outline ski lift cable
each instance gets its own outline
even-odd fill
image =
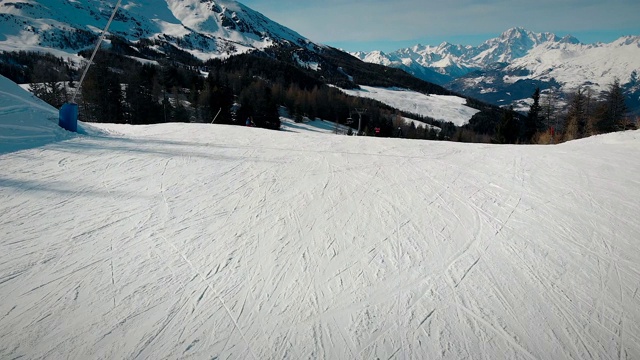
[[[118,1],[110,18],[102,32],[91,56],[88,64],[84,71],[79,83],[73,96],[70,103],[75,103],[75,99],[80,89],[89,69],[100,46],[106,35],[106,33],[112,22],[115,16],[120,5],[122,0],[118,0]]]

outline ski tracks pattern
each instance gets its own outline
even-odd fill
[[[574,152],[557,150],[551,158],[542,147],[501,147],[316,136],[292,144],[291,134],[274,133],[274,143],[259,143],[260,129],[228,129],[243,132],[233,138],[205,130],[186,141],[170,130],[135,128],[124,138],[77,138],[66,144],[22,152],[31,163],[13,162],[12,183],[25,182],[14,192],[0,186],[0,224],[10,239],[0,242],[4,255],[0,268],[0,357],[161,358],[469,358],[588,358],[619,359],[640,357],[640,300],[638,290],[640,255],[632,239],[640,238],[640,223],[619,213],[616,198],[629,213],[638,213],[638,204],[626,199],[628,189],[597,170],[609,167],[604,161],[595,170],[569,165],[581,158]],[[616,175],[630,179],[639,166],[616,170]],[[29,177],[39,173],[51,176],[38,183]],[[36,189],[42,198],[36,203],[31,196]],[[376,150],[368,151],[369,140]]]

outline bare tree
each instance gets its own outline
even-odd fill
[[[553,128],[557,130],[559,126],[557,113],[558,109],[559,96],[557,88],[551,88],[541,95],[542,99],[541,101],[542,105],[542,116],[544,120],[545,126],[548,128]]]
[[[585,136],[587,120],[586,115],[586,89],[579,87],[574,93],[570,95],[569,106],[565,121],[565,140],[571,140],[584,137]]]

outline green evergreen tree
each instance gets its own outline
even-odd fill
[[[178,86],[174,86],[172,90],[173,104],[173,108],[171,113],[170,122],[182,122],[186,123],[191,122],[191,112],[186,108],[179,89]]]
[[[540,88],[537,88],[532,96],[533,102],[531,106],[526,119],[525,128],[524,139],[526,142],[533,143],[535,139],[534,138],[537,133],[544,130],[543,127],[543,120],[541,116],[542,109],[540,103]]]
[[[148,124],[157,123],[162,121],[162,110],[157,97],[153,95],[153,79],[156,73],[155,67],[149,65],[145,65],[133,73],[128,75],[129,82],[125,92],[125,101],[127,105],[127,115],[126,122],[132,124]]]
[[[82,90],[83,105],[85,118],[86,121],[101,122],[120,123],[124,123],[124,102],[119,75],[111,71],[106,63],[102,61],[97,61],[91,68],[87,74]]]
[[[210,123],[215,119],[216,123],[223,124],[232,124],[232,118],[231,109],[233,105],[234,97],[231,88],[225,86],[218,81],[219,76],[213,76],[210,74],[205,81],[204,85],[204,89],[201,93],[198,100],[200,121]]]
[[[511,106],[508,111],[504,111],[502,119],[496,130],[496,135],[494,139],[494,142],[502,144],[515,144],[518,138],[519,128],[518,122],[515,117],[515,113]]]
[[[67,80],[68,66],[64,64],[63,59],[54,59],[45,58],[35,62],[33,66],[32,79],[30,86],[30,91],[36,96],[54,107],[59,108],[67,101],[68,96],[66,86],[64,80]]]
[[[277,105],[272,96],[271,88],[263,81],[257,80],[252,83],[240,93],[239,98],[240,104],[242,105],[238,113],[239,120],[244,123],[245,119],[249,118],[253,119],[253,123],[258,127],[273,129],[279,129],[281,125]]]
[[[601,133],[605,133],[623,130],[623,122],[625,118],[627,110],[625,99],[622,88],[618,79],[615,79],[613,83],[610,84],[605,96],[605,101],[599,115],[600,115],[597,124],[597,128]]]

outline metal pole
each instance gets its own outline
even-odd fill
[[[79,83],[73,96],[70,103],[75,103],[75,99],[80,89],[89,69],[98,50],[101,44],[105,37],[106,33],[112,22],[115,16],[120,5],[122,0],[118,0],[113,12],[105,28],[104,28],[91,56],[88,64],[84,71]]]
[[[361,128],[361,122],[362,114],[366,112],[368,110],[366,109],[355,109],[359,116],[359,122],[357,136],[360,136]]]
[[[214,118],[213,119],[211,123],[212,124],[213,124],[221,112],[222,108],[223,107],[221,107]]]

